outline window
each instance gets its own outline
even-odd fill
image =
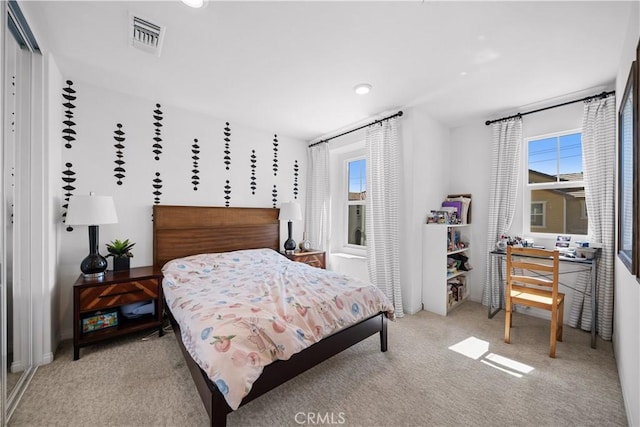
[[[638,149],[638,133],[636,117],[638,113],[638,102],[633,99],[637,97],[636,87],[636,69],[638,65],[634,62],[631,68],[618,114],[618,152],[619,156],[618,163],[618,256],[632,274],[639,275],[638,266],[638,231],[637,227],[638,221],[638,170],[637,163],[639,154]],[[637,49],[640,57],[640,42]]]
[[[546,223],[545,218],[545,202],[531,202],[531,228],[538,227],[543,227],[544,229]]]
[[[571,131],[533,138],[526,140],[526,177],[525,206],[528,206],[529,231],[539,233],[587,235],[588,231],[588,221],[586,214],[582,164],[582,144],[580,131]]]
[[[366,161],[363,157],[356,159],[347,160],[347,178],[348,185],[346,199],[347,197],[347,238],[346,240],[348,245],[362,246],[366,246],[366,231],[365,227],[366,211]]]

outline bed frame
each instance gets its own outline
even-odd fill
[[[280,224],[278,218],[279,210],[272,208],[238,208],[187,206],[170,206],[154,205],[153,210],[154,267],[160,268],[168,261],[176,258],[203,253],[213,253],[244,249],[269,248],[279,251]],[[288,360],[279,360],[267,365],[247,396],[243,399],[241,406],[307,370],[374,334],[380,333],[381,352],[387,351],[387,318],[385,313],[379,313],[330,336],[294,355]],[[226,426],[226,417],[232,410],[216,386],[190,356],[182,341],[180,329],[165,303],[165,309],[169,316],[178,342],[209,417],[211,426]]]

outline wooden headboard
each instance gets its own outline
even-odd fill
[[[160,268],[167,262],[173,259],[203,253],[224,252],[243,249],[270,248],[278,251],[280,248],[280,237],[279,208],[238,208],[195,206],[175,206],[153,205],[153,258],[154,266]]]

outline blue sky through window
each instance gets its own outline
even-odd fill
[[[537,140],[529,141],[528,148],[528,161],[529,169],[549,175],[554,176],[575,173],[582,173],[582,160],[581,137],[580,133],[565,135]]]
[[[360,193],[366,191],[366,159],[361,159],[349,162],[349,193]]]

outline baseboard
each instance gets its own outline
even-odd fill
[[[73,339],[73,329],[63,329],[61,332],[60,340],[62,341],[63,340]]]
[[[49,353],[45,353],[42,358],[42,362],[41,364],[43,365],[51,363],[54,359],[54,354],[51,352],[47,352]]]
[[[11,373],[21,372],[25,370],[25,366],[22,361],[15,361],[11,363],[10,370]]]

